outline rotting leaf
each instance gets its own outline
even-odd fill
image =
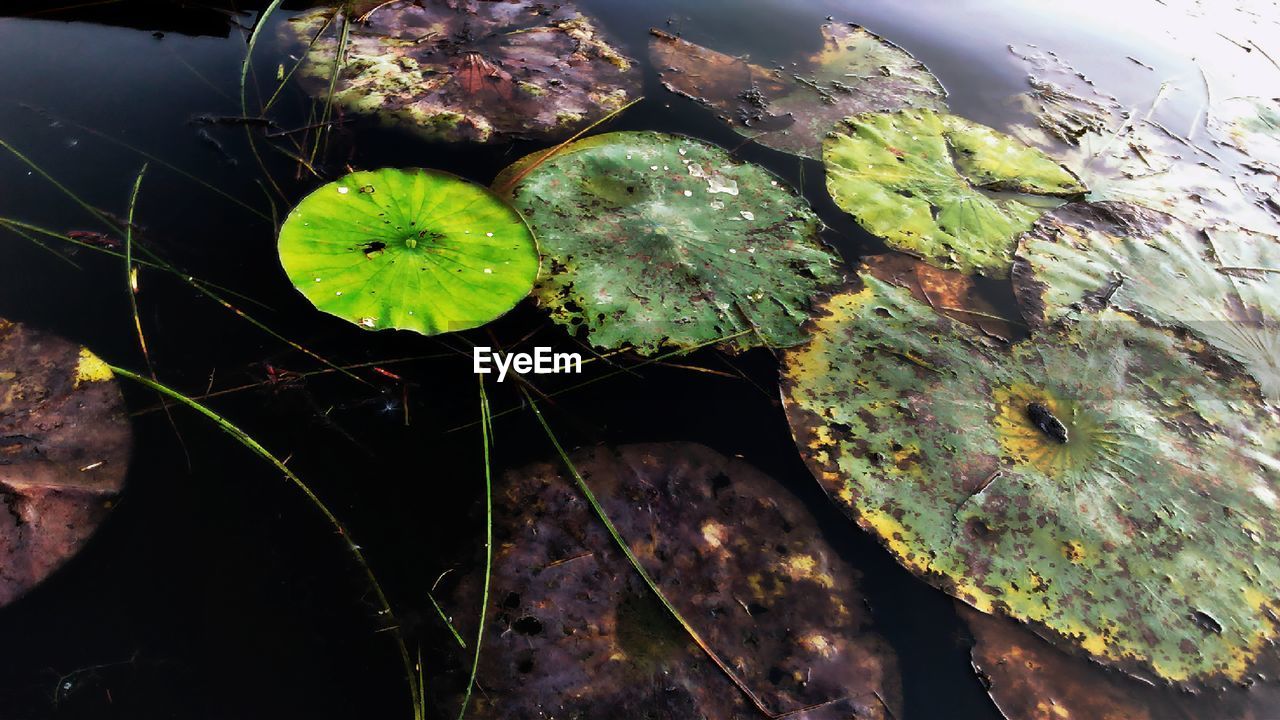
[[[478,327],[504,314],[528,295],[536,279],[539,261],[535,239],[518,212],[488,189],[440,171],[385,169],[353,173],[313,191],[293,209],[280,230],[279,255],[290,281],[318,308],[371,331],[397,327],[429,335]]]
[[[884,282],[902,287],[911,292],[912,296],[951,318],[978,328],[991,337],[1004,341],[1011,341],[1017,337],[1016,320],[1009,317],[984,296],[976,277],[957,272],[940,269],[904,254],[889,253],[862,258],[864,271]]]
[[[1179,135],[1152,117],[1165,96],[1163,86],[1148,108],[1127,109],[1055,53],[1016,48],[1012,51],[1031,68],[1031,91],[1014,99],[1035,122],[1011,127],[1008,132],[1052,155],[1078,175],[1089,189],[1086,200],[1127,202],[1166,212],[1198,228],[1235,227],[1280,235],[1280,206],[1276,205],[1276,173],[1245,158],[1243,163],[1229,161],[1196,143],[1192,137]],[[1209,106],[1210,125],[1231,144],[1246,138],[1229,118],[1249,123],[1236,114],[1255,107],[1243,101],[1225,100]],[[1251,136],[1260,147],[1269,147],[1264,135]],[[1265,125],[1262,105],[1257,120]]]
[[[132,433],[122,396],[110,370],[92,353],[65,340],[0,319],[0,607],[21,596],[79,551],[108,512],[114,498],[122,489],[132,449]]]
[[[851,717],[887,720],[902,716],[896,660],[888,645],[870,629],[869,613],[859,591],[859,575],[825,542],[812,515],[783,487],[742,460],[725,457],[699,444],[666,443],[583,450],[571,458],[647,571],[697,632],[723,657],[770,710],[803,720],[842,720]],[[474,717],[519,720],[551,717],[702,718],[709,720],[758,720],[760,713],[717,669],[664,611],[604,530],[559,463],[540,463],[506,474],[495,503],[499,542],[495,553],[489,625],[477,683],[487,691],[475,698]]]
[[[1161,324],[1186,328],[1246,366],[1270,402],[1280,407],[1280,239],[1236,230],[1200,231],[1168,215],[1127,203],[1073,203],[1045,216],[1020,240],[1013,274],[1015,290],[1030,322],[1038,326],[1053,322],[1083,306],[1110,306],[1149,317]]]
[[[544,270],[535,294],[557,323],[585,331],[591,344],[604,348],[629,347],[648,355],[664,346],[693,347],[727,337],[726,347],[789,346],[803,341],[801,327],[815,298],[823,288],[840,282],[838,259],[818,238],[820,223],[803,199],[761,167],[734,160],[725,150],[694,139],[652,132],[621,132],[596,136],[569,145],[527,174],[513,187],[513,201],[539,236]],[[504,171],[494,185],[501,187],[544,154],[537,153]]]
[[[1144,697],[1156,694],[1151,689],[1123,676],[1111,677],[1100,668],[1063,654],[1038,637],[1008,619],[987,615],[960,604],[960,612],[974,636],[972,659],[975,671],[982,677],[988,692],[1004,720],[1174,720],[1175,716],[1163,715],[1153,718]]]
[[[432,140],[486,142],[525,136],[549,137],[566,136],[626,104],[639,90],[634,62],[619,53],[571,2],[542,3],[531,0],[419,0],[395,0],[352,12],[349,38],[333,98],[342,107],[406,125]],[[317,96],[328,94],[343,18],[341,11],[330,8],[310,11],[289,21],[286,32],[294,42],[307,42],[327,26],[310,49],[298,74]]]
[[[1280,635],[1275,616],[1280,609],[1280,417],[1259,400],[1259,388],[1246,374],[1207,349],[1113,309],[1049,327],[1008,349],[933,310],[898,288],[865,276],[862,287],[832,296],[811,328],[811,343],[785,354],[783,400],[799,449],[824,488],[861,526],[878,536],[901,563],[923,578],[984,612],[1005,614],[1028,623],[1045,637],[1081,648],[1100,661],[1179,682],[1245,679],[1258,653]],[[1028,411],[1033,402],[1044,406],[1067,430],[1064,443],[1034,423]],[[1213,617],[1223,632],[1208,632],[1196,619],[1199,612]]]
[[[651,30],[650,55],[666,88],[710,107],[735,130],[769,148],[821,160],[822,140],[840,120],[854,114],[921,108],[946,111],[946,91],[926,67],[901,48],[854,24],[829,23],[822,25],[823,48],[793,71],[770,69],[689,42],[657,30]]]
[[[973,634],[972,662],[990,697],[1005,720],[1261,720],[1280,716],[1280,686],[1274,672],[1278,662],[1273,650],[1265,660],[1257,677],[1239,685],[1198,693],[1190,693],[1137,680],[1064,653],[1009,619],[990,616],[958,603],[959,612]]]
[[[1249,159],[1248,164],[1256,170],[1274,175],[1280,172],[1280,99],[1252,97],[1228,98],[1214,104],[1211,109],[1210,124],[1221,141],[1233,146]]]
[[[848,118],[824,141],[827,187],[837,205],[854,216],[862,226],[894,247],[921,257],[944,268],[1005,278],[1011,265],[1014,241],[1047,209],[1086,191],[1073,174],[1042,153],[994,130],[959,117],[926,110],[909,110],[892,113],[872,113]]]

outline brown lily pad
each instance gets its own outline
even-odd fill
[[[331,8],[310,11],[290,20],[285,29],[291,40],[311,44],[298,74],[311,93],[324,99],[330,96],[339,107],[406,125],[432,140],[489,142],[513,136],[563,137],[614,111],[635,97],[639,86],[634,64],[611,45],[591,20],[568,2],[543,3],[530,0],[398,0],[356,8],[347,14]]]
[[[0,319],[0,606],[6,605],[32,588],[78,551],[105,516],[115,495],[122,489],[131,450],[131,430],[120,392],[107,365],[87,350],[67,341]]]
[[[583,450],[571,458],[649,573],[684,617],[772,713],[808,720],[902,717],[895,655],[870,628],[869,614],[859,592],[859,576],[824,542],[813,518],[783,487],[740,459],[727,458],[699,444],[669,443]],[[505,475],[495,521],[501,533],[495,557],[487,638],[480,666],[474,718],[652,718],[759,719],[760,713],[665,612],[615,546],[561,464],[538,463]],[[473,586],[464,607],[473,607],[479,595]]]
[[[1273,672],[1277,665],[1275,658],[1268,660],[1269,668],[1242,685],[1194,694],[1144,683],[1064,653],[1015,622],[982,613],[958,602],[956,607],[973,635],[972,661],[975,669],[1000,713],[1006,720],[1257,720],[1280,717],[1280,689]]]
[[[1144,687],[1138,683],[1107,675],[1098,667],[1090,666],[1055,649],[1046,642],[1010,620],[981,613],[961,603],[956,604],[974,636],[973,663],[997,708],[1006,720],[1154,720],[1145,702],[1133,694],[1134,687]]]
[[[979,329],[992,338],[1007,342],[1017,337],[1019,322],[1003,312],[983,294],[978,278],[961,272],[941,269],[905,254],[889,253],[862,258],[865,272],[883,281],[907,289],[916,299],[933,307],[935,311]]]
[[[822,140],[843,118],[867,112],[888,112],[915,107],[946,111],[946,91],[926,67],[901,48],[857,25],[829,23],[822,25],[823,47],[794,72],[771,69],[689,42],[657,30],[651,30],[650,54],[665,87],[711,108],[736,131],[768,147],[813,159],[822,158]]]

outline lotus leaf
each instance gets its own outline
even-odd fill
[[[1009,273],[1014,242],[1046,209],[1086,190],[1072,174],[1041,152],[995,131],[959,117],[926,110],[908,110],[895,113],[864,114],[846,119],[823,143],[828,189],[837,205],[854,216],[865,229],[883,238],[890,245],[947,269],[1003,277]]]
[[[82,547],[105,516],[124,482],[132,447],[132,432],[121,393],[106,365],[91,352],[59,338],[0,319],[0,607],[12,601],[43,580]]]
[[[386,169],[353,173],[321,187],[302,200],[289,215],[280,231],[279,251],[282,264],[294,286],[319,309],[371,330],[398,328],[429,335],[472,328],[501,316],[529,294],[538,273],[538,254],[533,235],[518,213],[486,188],[439,171]]]
[[[901,716],[899,681],[893,652],[872,630],[857,575],[824,540],[814,518],[781,485],[741,460],[727,458],[703,446],[683,442],[580,451],[571,458],[647,571],[684,617],[772,713],[792,713],[801,720],[888,719]],[[560,463],[538,463],[505,475],[496,504],[495,524],[498,531],[488,628],[477,681],[487,692],[475,700],[474,717],[516,720],[546,718],[704,718],[708,720],[754,720],[762,715],[692,641],[657,602],[589,508]],[[469,608],[479,594],[473,586],[463,591]]]
[[[809,345],[787,352],[783,377],[785,407],[798,445],[816,477],[835,500],[913,572],[984,612],[1005,614],[1028,623],[1047,638],[1081,648],[1099,661],[1181,682],[1244,678],[1258,654],[1280,634],[1275,617],[1280,608],[1280,500],[1280,416],[1259,401],[1256,383],[1209,349],[1113,309],[1047,328],[1008,349],[913,299],[909,292],[867,276],[862,287],[834,295],[825,304]]]
[[[403,123],[432,140],[488,142],[511,136],[565,136],[618,109],[635,95],[639,84],[633,63],[605,40],[591,19],[576,10],[571,2],[544,3],[527,0],[400,0],[375,4],[362,14],[358,9],[347,15],[330,8],[306,12],[286,24],[291,40],[311,45],[298,74],[314,95],[328,97],[345,109]]]
[[[822,25],[823,45],[819,52],[805,61],[798,72],[773,70],[686,41],[656,30],[651,31],[650,54],[666,88],[710,107],[735,130],[770,148],[821,160],[822,140],[840,120],[854,114],[920,108],[946,111],[946,91],[926,67],[901,48],[856,25],[829,23]]]
[[[1269,401],[1280,407],[1280,239],[1239,231],[1199,231],[1169,215],[1123,203],[1079,203],[1066,206],[1047,215],[1020,241],[1014,273],[1016,292],[1030,322],[1041,325],[1055,320],[1084,305],[1107,305],[1150,317],[1161,324],[1184,326],[1243,364],[1258,382]]]
[[[802,326],[813,298],[826,286],[839,282],[838,258],[822,246],[818,237],[820,222],[801,197],[761,167],[733,160],[726,151],[698,140],[652,132],[620,132],[595,137],[571,145],[538,164],[545,154],[518,163],[498,179],[499,188],[515,177],[514,202],[540,238],[544,270],[536,295],[557,323],[585,330],[592,345],[607,348],[629,346],[646,355],[664,346],[690,347],[725,338],[727,347],[790,346],[803,341]]]

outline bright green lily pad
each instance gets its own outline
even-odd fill
[[[1047,209],[1087,190],[1076,177],[1043,153],[987,127],[957,117],[926,110],[908,110],[885,114],[864,114],[846,119],[824,142],[828,189],[838,206],[855,217],[865,229],[885,239],[890,246],[921,257],[944,268],[999,277],[1008,276],[1015,240]]]
[[[538,234],[544,261],[536,296],[557,323],[585,331],[589,342],[600,348],[629,347],[648,355],[664,346],[691,347],[726,338],[724,345],[738,350],[756,346],[792,346],[804,340],[801,328],[814,298],[827,286],[840,282],[837,257],[818,241],[820,222],[801,197],[762,168],[734,160],[725,150],[694,139],[651,132],[619,132],[574,143],[541,164],[521,160],[497,180],[500,188],[519,178],[512,191],[514,202]]]
[[[1280,239],[1236,230],[1202,232],[1166,214],[1123,203],[1082,203],[1065,206],[1044,217],[1020,242],[1014,272],[1015,288],[1027,319],[1038,326],[1055,321],[1080,307],[1106,305],[1149,317],[1162,324],[1185,327],[1243,364],[1261,387],[1269,401],[1280,406]]]
[[[279,234],[279,257],[291,281],[317,308],[371,330],[398,328],[430,335],[478,327],[506,313],[530,293],[540,265],[534,236],[517,211],[484,187],[439,171],[385,169],[352,173],[309,194],[288,216]]]
[[[1008,349],[912,298],[907,290],[864,277],[864,287],[830,297],[807,346],[787,352],[783,377],[784,403],[799,449],[830,496],[913,572],[984,612],[1006,614],[1029,624],[1047,638],[1082,649],[1099,661],[1174,681],[1241,680],[1260,652],[1280,635],[1280,417],[1258,399],[1258,388],[1237,366],[1115,309],[1047,328]]]
[[[821,159],[822,140],[840,120],[857,113],[893,111],[910,107],[946,111],[946,91],[928,69],[903,49],[861,27],[842,23],[825,23],[821,28],[823,39],[821,50],[788,72],[762,67],[747,60],[717,52],[657,30],[651,30],[650,53],[665,87],[713,109],[733,129],[767,147],[815,159]]]

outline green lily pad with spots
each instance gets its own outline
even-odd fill
[[[946,91],[928,69],[903,49],[861,27],[842,23],[825,23],[821,28],[823,42],[819,51],[788,72],[766,68],[689,42],[658,30],[651,30],[650,54],[666,88],[711,108],[733,129],[767,147],[814,159],[821,159],[822,140],[841,119],[860,113],[893,111],[911,107],[946,111]]]
[[[1240,368],[1204,346],[1110,309],[1046,328],[1008,349],[912,298],[909,291],[865,276],[862,287],[831,296],[811,328],[811,342],[786,354],[782,382],[785,408],[801,454],[830,496],[913,572],[983,612],[1012,616],[1049,639],[1127,671],[1189,684],[1243,680],[1280,630],[1280,415],[1260,401],[1258,387]]]
[[[1146,316],[1162,324],[1186,328],[1244,365],[1270,401],[1280,407],[1280,239],[1238,230],[1199,230],[1169,215],[1128,203],[1074,203],[1048,214],[1020,240],[1014,271],[1014,287],[1027,319],[1035,325],[1049,324],[1086,306],[1106,305]]]
[[[302,200],[287,218],[278,236],[281,263],[295,287],[321,310],[371,330],[397,328],[431,335],[478,327],[506,313],[530,293],[540,266],[535,238],[517,211],[486,188],[446,173],[429,170],[382,170],[353,173],[319,188]]]
[[[1008,276],[1015,241],[1046,210],[1087,191],[1073,174],[1043,153],[994,130],[959,117],[926,110],[907,110],[894,113],[863,114],[846,119],[823,143],[828,190],[838,206],[855,217],[862,226],[894,248],[913,254],[943,268],[998,277]]]
[[[717,342],[730,349],[791,346],[803,341],[802,327],[814,299],[826,288],[841,281],[837,257],[819,241],[820,222],[802,198],[765,169],[733,159],[726,150],[695,139],[652,132],[620,132],[597,136],[517,163],[499,177],[496,187],[510,188],[514,203],[538,234],[545,269],[535,294],[557,323],[584,331],[591,344],[603,348],[629,347],[648,355],[663,347],[690,347]]]

